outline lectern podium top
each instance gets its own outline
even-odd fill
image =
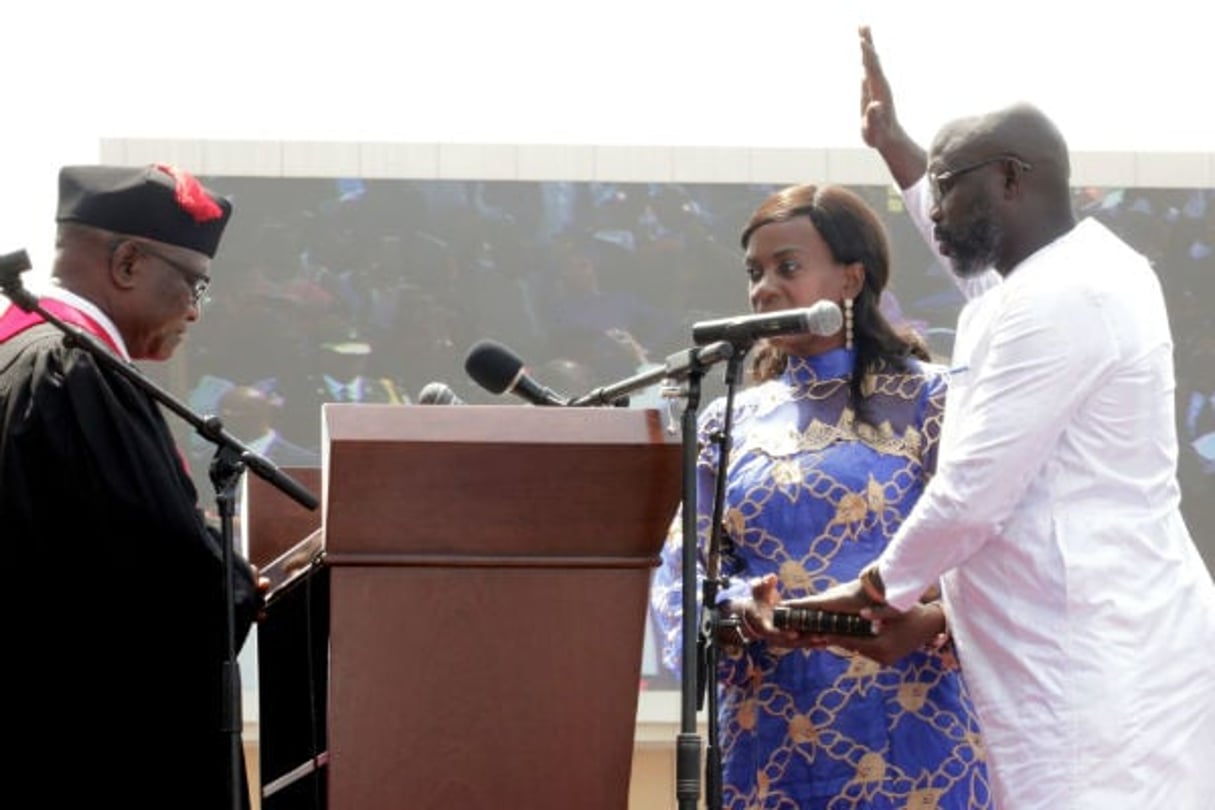
[[[406,441],[529,444],[677,444],[680,438],[663,430],[659,413],[656,409],[538,407],[527,405],[431,405],[402,408],[396,405],[372,404],[328,403],[322,406],[323,444],[384,441],[399,442]]]
[[[519,405],[402,406],[328,403],[323,406],[323,520],[329,557],[349,560],[351,555],[468,556],[502,555],[523,547],[532,555],[656,555],[680,497],[680,437],[665,432],[657,410],[612,408],[543,408]]]

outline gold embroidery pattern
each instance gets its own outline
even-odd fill
[[[897,433],[887,421],[875,427],[857,420],[851,408],[844,410],[838,422],[830,425],[814,419],[801,433],[786,430],[780,433],[762,434],[749,440],[747,444],[734,449],[761,452],[773,458],[785,457],[805,452],[820,451],[836,443],[851,441],[860,441],[883,453],[916,460],[920,458],[925,442],[920,432],[910,425],[901,433]]]
[[[784,740],[755,763],[756,775],[753,792],[742,796],[733,785],[725,784],[725,806],[732,808],[794,808],[800,806],[777,788],[795,763],[838,763],[837,772],[853,774],[825,806],[835,810],[864,810],[876,800],[915,810],[934,810],[951,788],[970,795],[968,808],[989,808],[990,791],[983,774],[973,766],[985,758],[973,720],[960,711],[944,710],[927,698],[954,670],[937,656],[896,670],[838,648],[815,652],[770,648],[753,661],[749,650],[728,652],[725,663],[745,666],[746,677],[723,690],[721,708],[727,721],[720,729],[723,751],[750,750],[747,744],[759,726],[779,719],[786,731]],[[748,481],[732,491],[722,523],[733,544],[765,570],[777,570],[782,596],[795,596],[832,586],[840,579],[831,562],[852,543],[891,537],[928,475],[940,430],[944,390],[931,396],[921,431],[913,423],[899,430],[889,420],[870,426],[846,406],[846,380],[830,379],[793,389],[771,386],[754,399],[754,411],[743,413],[730,459],[731,481]],[[870,700],[877,692],[888,696],[883,704],[909,719],[892,719],[891,724],[918,722],[947,738],[950,744],[932,769],[912,773],[887,755],[888,737],[852,733],[838,720],[848,703]],[[845,663],[840,676],[811,692],[773,681],[770,670],[786,657],[833,655]],[[914,375],[876,374],[869,381],[875,396],[912,404],[923,395],[924,379]],[[758,519],[769,510],[790,509],[798,504],[817,505],[824,518],[816,525],[798,524],[796,538],[773,535],[782,524]],[[819,462],[822,453],[837,445],[856,446],[861,458],[883,458],[881,476],[850,464],[852,479]],[[812,401],[814,417],[800,430],[790,428],[787,420],[769,425],[763,419],[775,409],[804,400]],[[708,530],[706,517],[699,524],[703,544]],[[711,456],[702,455],[701,464],[712,468]],[[751,474],[734,475],[745,464]]]
[[[838,730],[837,716],[841,706],[853,696],[874,688],[880,665],[862,657],[838,651],[853,658],[847,674],[833,688],[822,690],[809,713],[798,712],[792,695],[784,689],[752,683],[737,712],[729,713],[740,720],[721,729],[722,747],[728,751],[737,744],[739,735],[752,731],[760,714],[784,717],[788,731],[785,743],[769,754],[760,767],[757,783],[759,793],[744,805],[727,787],[727,806],[766,807],[763,801],[772,797],[770,785],[781,780],[793,759],[822,757],[842,763],[856,763],[853,777],[829,807],[862,810],[878,797],[907,802],[901,806],[937,810],[939,798],[953,787],[978,778],[969,766],[986,759],[977,732],[954,715],[934,709],[923,697],[943,676],[943,672],[932,674],[925,668],[911,674],[928,680],[906,681],[898,687],[902,712],[916,717],[950,738],[955,746],[932,773],[908,773],[887,759],[880,750],[872,750]],[[985,783],[969,787],[973,809],[989,807],[979,798],[991,795]],[[889,786],[905,786],[905,790],[892,793]],[[738,695],[727,692],[726,701],[736,700]]]

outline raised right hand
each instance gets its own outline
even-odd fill
[[[866,144],[880,151],[894,138],[902,136],[898,121],[890,85],[882,69],[869,26],[861,26],[859,30],[862,60],[864,71],[861,86],[861,134]]]
[[[899,187],[903,189],[909,188],[922,177],[926,169],[927,154],[904,130],[897,117],[892,91],[880,63],[868,26],[860,26],[859,31],[864,71],[861,90],[861,133],[865,143],[879,152]]]

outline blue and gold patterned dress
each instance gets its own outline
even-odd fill
[[[737,393],[725,498],[722,571],[729,579],[722,596],[749,594],[748,579],[775,572],[782,598],[796,598],[851,579],[881,552],[922,491],[933,469],[946,389],[946,373],[940,367],[912,362],[914,370],[873,374],[867,423],[858,419],[849,404],[848,387],[855,352],[841,348],[816,356],[791,358],[782,376]],[[732,810],[931,810],[935,808],[988,808],[992,805],[977,722],[952,656],[945,652],[916,652],[890,668],[842,649],[812,650],[774,648],[755,641],[742,650],[718,655],[719,729],[723,763],[723,807]],[[652,604],[663,635],[664,662],[678,673],[681,649],[681,516],[676,516],[655,579]],[[718,399],[701,414],[697,501],[702,573],[715,487],[719,445],[707,439],[722,427],[725,399]]]

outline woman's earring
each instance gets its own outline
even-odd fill
[[[845,349],[852,349],[854,345],[853,314],[853,301],[850,297],[843,300],[845,339]]]

